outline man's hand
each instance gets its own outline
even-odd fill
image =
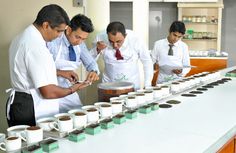
[[[176,74],[177,74],[177,75],[182,73],[182,69],[175,69],[171,71]]]
[[[73,83],[77,82],[78,78],[78,76],[74,71],[70,70],[57,70],[57,75],[67,79],[71,82]]]
[[[106,48],[108,46],[102,41],[98,41],[96,45],[97,47],[97,53],[99,54],[102,50]]]
[[[93,71],[92,71],[90,72],[89,72],[87,76],[86,81],[91,82],[91,83],[96,81],[99,80],[99,77],[97,73]]]

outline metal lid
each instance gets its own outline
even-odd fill
[[[117,90],[121,90],[126,89],[134,88],[134,84],[130,82],[105,82],[107,83],[102,83],[98,84],[98,88],[103,89]]]

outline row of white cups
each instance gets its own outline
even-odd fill
[[[76,129],[80,129],[85,127],[90,124],[98,122],[106,118],[110,118],[122,112],[123,112],[123,107],[126,107],[128,109],[134,109],[145,105],[154,101],[159,100],[170,95],[174,93],[180,92],[190,88],[198,86],[199,84],[203,84],[217,79],[221,77],[219,72],[213,73],[200,73],[193,76],[185,79],[181,81],[175,82],[169,85],[165,85],[157,87],[152,87],[140,90],[116,97],[110,98],[110,102],[97,102],[93,105],[84,106],[80,109],[71,110],[67,113],[61,113],[57,114],[53,117],[48,117],[39,119],[36,121],[37,127],[32,127],[25,125],[20,125],[7,128],[8,138],[5,138],[5,134],[0,134],[0,149],[6,151],[11,151],[15,150],[20,149],[22,145],[21,142],[22,138],[25,142],[26,140],[27,145],[31,145],[37,143],[43,139],[43,131],[50,131],[54,129],[60,132],[70,132]]]

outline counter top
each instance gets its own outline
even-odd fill
[[[190,59],[228,59],[228,57],[199,57],[201,56],[198,57],[193,56],[195,57],[192,56],[192,58],[190,55]]]
[[[57,153],[74,152],[93,153],[154,153],[158,152],[163,153],[210,153],[215,152],[221,148],[226,142],[236,134],[236,104],[235,100],[236,80],[234,77],[232,81],[215,87],[195,97],[183,97],[179,95],[172,96],[167,99],[181,100],[181,103],[173,106],[172,108],[166,109],[163,108],[145,115],[139,113],[137,118],[132,120],[128,120],[124,123],[108,130],[103,130],[98,134],[94,136],[86,135],[86,139],[78,143],[71,142],[65,139],[59,140],[60,149],[54,152]],[[159,103],[163,103],[167,100],[163,100]],[[235,69],[235,67],[230,69]]]

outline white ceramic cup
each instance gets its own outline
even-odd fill
[[[0,133],[0,142],[3,142],[4,141],[6,136],[5,135],[4,133]]]
[[[53,129],[52,125],[54,121],[55,123],[55,118],[53,117],[45,117],[47,118],[42,118],[37,120],[36,123],[39,127],[40,127],[45,131],[51,131]]]
[[[86,111],[79,109],[73,109],[75,110],[70,110],[68,113],[72,115],[73,119],[73,127],[78,129],[79,128],[85,127],[87,124],[87,115]]]
[[[135,95],[131,95],[133,96],[128,96],[125,102],[125,106],[128,108],[131,108],[132,109],[137,107],[137,99]]]
[[[86,105],[88,106],[84,106],[81,108],[87,112],[87,119],[88,123],[93,123],[98,121],[99,119],[99,112],[97,107],[93,105]]]
[[[113,101],[111,102],[112,106],[112,113],[113,115],[118,114],[122,112],[123,103],[120,101]]]
[[[43,140],[43,129],[38,126],[32,126],[25,129],[25,139],[23,138],[24,141],[26,138],[27,145],[29,145],[37,143]]]
[[[137,101],[137,105],[140,106],[146,105],[145,104],[146,102],[145,95],[146,94],[142,93],[137,92],[136,95]]]
[[[0,145],[0,149],[4,151],[11,152],[15,151],[20,150],[22,145],[21,140],[21,138],[16,136],[11,136],[7,138],[3,141],[5,142],[1,142]]]
[[[17,125],[15,126],[14,126],[7,128],[7,135],[10,136],[17,136],[19,137],[23,134],[21,133],[26,133],[24,132],[26,128],[31,127],[27,125]]]
[[[93,105],[97,106],[99,109],[99,110],[101,118],[105,118],[113,116],[112,115],[112,105],[110,103],[106,102],[98,102]]]
[[[69,132],[73,130],[73,120],[71,115],[69,114],[68,116],[68,113],[63,114],[65,115],[61,114],[55,115],[56,119],[57,118],[55,122],[52,125],[52,127],[56,130],[60,132]]]

